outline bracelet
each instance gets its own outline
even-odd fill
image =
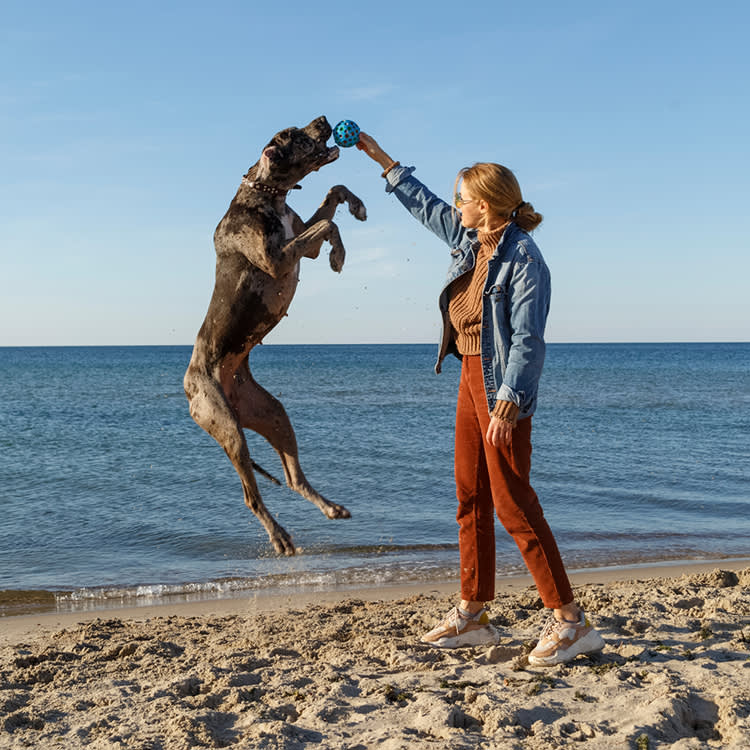
[[[514,427],[517,423],[517,420],[516,420],[504,415],[502,416],[493,415],[493,419],[494,418],[498,419],[498,421],[506,423]]]
[[[501,400],[497,402],[491,414],[491,417],[496,418],[513,426],[517,423],[517,420],[520,409],[515,403]]]
[[[398,161],[392,161],[383,171],[381,176],[385,179],[387,175],[395,166],[400,166],[400,162]]]

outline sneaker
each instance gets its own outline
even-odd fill
[[[545,626],[537,645],[528,656],[529,664],[537,666],[548,666],[567,662],[579,655],[599,651],[604,647],[605,643],[601,635],[592,627],[582,610],[579,622],[575,623],[559,621],[552,615]]]
[[[454,607],[440,623],[422,637],[422,641],[431,645],[444,648],[452,648],[497,643],[499,639],[499,632],[490,624],[488,612],[484,607],[473,616],[458,607]]]

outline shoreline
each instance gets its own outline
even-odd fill
[[[70,628],[96,620],[114,620],[143,621],[159,617],[250,616],[270,612],[288,611],[314,605],[332,605],[352,598],[368,602],[393,601],[423,594],[444,597],[458,594],[458,582],[423,582],[419,583],[390,584],[374,587],[339,587],[321,590],[260,591],[240,592],[230,596],[202,597],[190,600],[183,596],[174,600],[139,604],[132,603],[68,611],[41,611],[0,616],[0,648],[13,645],[25,639],[43,637],[52,632]],[[601,567],[570,570],[568,574],[574,588],[589,585],[605,585],[616,581],[631,580],[641,581],[707,573],[717,569],[738,571],[750,566],[750,558],[728,558],[730,559],[652,562],[636,565]],[[496,578],[496,597],[533,588],[533,580],[529,574],[500,577]]]

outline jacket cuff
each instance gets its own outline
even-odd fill
[[[395,166],[389,170],[386,176],[386,184],[385,189],[387,193],[391,193],[400,183],[411,175],[415,171],[415,167]]]
[[[517,391],[509,387],[506,383],[502,383],[497,393],[497,401],[509,401],[515,404],[520,408],[524,400],[525,395],[523,391]]]

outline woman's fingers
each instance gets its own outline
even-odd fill
[[[508,422],[492,417],[486,435],[487,442],[497,448],[510,443],[513,426]]]

